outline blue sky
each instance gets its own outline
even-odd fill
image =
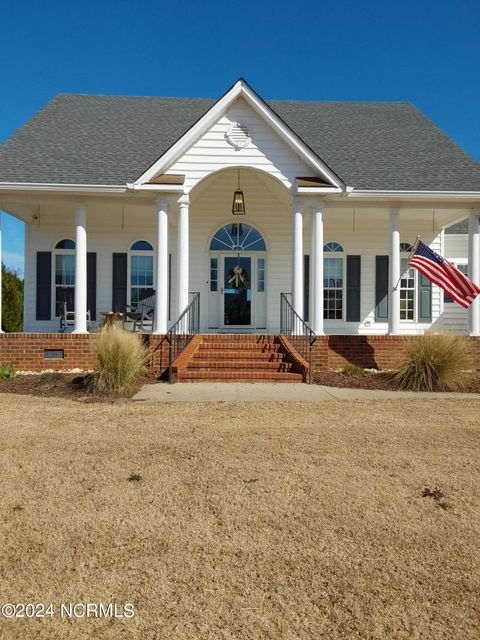
[[[218,97],[241,75],[266,99],[412,101],[471,154],[480,161],[480,2],[476,0],[382,0],[290,1],[194,2],[186,0],[180,3],[138,0],[26,1],[0,0],[2,27],[0,42],[0,142],[4,140],[58,92],[199,97]],[[4,260],[6,264],[23,270],[23,225],[4,213],[2,219]]]

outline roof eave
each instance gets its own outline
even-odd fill
[[[429,190],[359,190],[347,186],[346,193],[347,198],[362,199],[385,199],[416,200],[420,199],[451,200],[470,200],[475,201],[480,199],[480,191],[451,191]]]

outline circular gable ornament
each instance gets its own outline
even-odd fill
[[[250,143],[252,138],[250,132],[248,128],[245,124],[238,122],[234,122],[228,129],[225,135],[225,137],[228,143],[237,150],[247,147]]]

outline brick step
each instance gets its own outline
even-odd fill
[[[274,341],[276,337],[275,335],[263,334],[202,334],[202,338],[204,342],[212,340],[215,341],[224,341],[241,342],[260,341],[265,340],[270,341]]]
[[[243,343],[207,342],[209,343],[202,342],[199,350],[215,350],[219,351],[250,350],[254,350],[259,352],[268,351],[279,351],[280,345],[272,343],[259,343],[261,344],[247,342]]]
[[[278,351],[269,351],[265,352],[253,350],[204,350],[200,349],[194,354],[193,359],[218,360],[228,360],[229,362],[235,360],[252,360],[272,362],[275,361],[283,360],[284,354]]]
[[[225,371],[241,369],[248,370],[256,370],[261,371],[266,370],[289,371],[291,368],[291,363],[280,361],[274,362],[249,360],[217,360],[213,361],[194,358],[187,366],[187,370],[196,369],[213,370],[225,370]]]
[[[184,370],[179,373],[179,381],[214,381],[259,382],[266,381],[285,382],[303,382],[303,377],[301,374],[277,372],[266,371],[262,372],[246,370],[226,371],[200,371]]]

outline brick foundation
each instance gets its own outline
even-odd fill
[[[69,370],[74,369],[91,370],[95,368],[97,363],[94,348],[100,334],[22,333],[6,333],[0,335],[0,364],[9,364],[19,371],[29,371],[38,372],[46,370]],[[168,346],[163,335],[143,335],[144,344],[150,347],[152,355],[149,368],[153,372],[158,374],[164,371],[168,364]],[[64,357],[47,357],[45,351],[56,352],[51,355]]]
[[[373,368],[381,370],[397,368],[403,360],[406,344],[411,338],[407,336],[369,336],[347,335],[318,336],[313,348],[312,360],[313,368],[313,380],[316,372],[339,369],[348,364],[352,364],[367,368]],[[473,361],[472,366],[476,368],[480,365],[480,338],[472,337],[465,337],[470,343]]]
[[[84,370],[94,369],[96,365],[94,345],[100,334],[20,333],[0,333],[0,364],[10,364],[17,370],[37,372],[50,369],[57,370],[66,370],[78,368]],[[408,337],[404,336],[385,336],[331,335],[318,337],[313,348],[312,359],[314,381],[316,372],[339,369],[348,364],[354,364],[365,368],[388,369],[396,368],[401,363]],[[168,344],[163,335],[143,335],[142,339],[151,350],[150,371],[158,376],[164,374],[168,366]],[[466,337],[471,346],[473,368],[480,368],[480,338]],[[53,355],[61,355],[57,352],[63,352],[63,358],[46,358],[45,350],[54,351]],[[219,334],[216,339],[220,341],[229,341],[229,336]]]

